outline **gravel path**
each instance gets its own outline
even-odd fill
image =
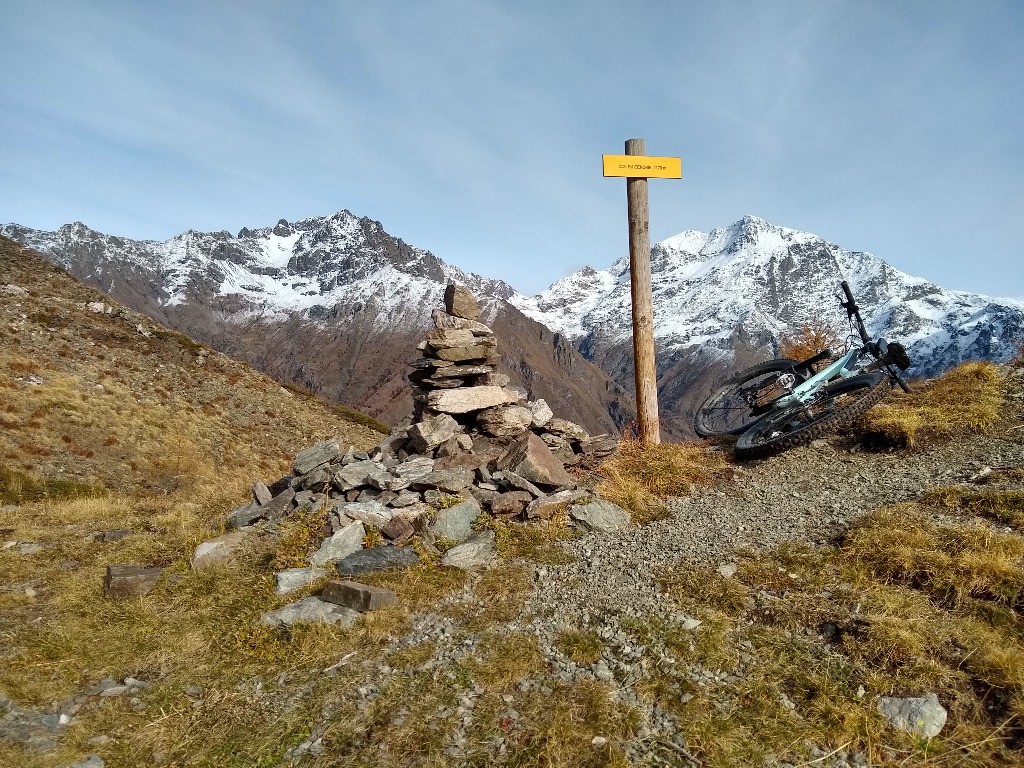
[[[842,532],[852,520],[876,508],[915,498],[927,488],[968,481],[983,466],[1023,465],[1024,457],[1021,430],[1001,436],[975,436],[918,452],[872,453],[838,448],[823,440],[775,457],[741,466],[735,480],[723,487],[672,500],[670,518],[612,534],[589,534],[565,545],[579,558],[574,564],[539,569],[539,587],[528,606],[537,610],[556,606],[563,622],[605,612],[630,616],[666,613],[653,576],[666,567],[689,562],[716,566],[730,562],[733,552],[739,547],[768,548],[782,541],[795,539],[822,543]]]

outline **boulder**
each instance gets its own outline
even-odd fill
[[[501,387],[489,386],[474,386],[448,390],[438,390],[427,393],[427,405],[435,411],[447,414],[459,414],[472,412],[495,406],[513,403],[517,402],[517,394]]]
[[[563,466],[551,452],[547,445],[537,436],[532,433],[527,433],[510,444],[503,454],[498,457],[496,464],[500,470],[509,471],[537,485],[553,488],[574,484],[574,480],[566,471]]]
[[[335,566],[337,573],[342,576],[350,576],[387,570],[400,570],[416,565],[419,561],[419,557],[415,551],[408,547],[400,547],[388,545],[383,545],[360,550],[337,562]]]
[[[255,501],[261,506],[268,504],[272,500],[272,495],[270,491],[264,483],[260,481],[253,482],[252,490]]]
[[[457,422],[447,413],[442,413],[436,416],[426,418],[409,428],[409,442],[417,453],[427,453],[435,449],[444,442],[455,435],[460,428]]]
[[[544,427],[549,432],[581,441],[589,438],[589,434],[580,426],[568,420],[557,418],[551,418]]]
[[[497,437],[507,437],[519,435],[532,426],[534,418],[533,413],[530,408],[517,405],[508,405],[489,408],[483,410],[476,414],[475,420],[479,429],[487,434]]]
[[[439,511],[430,527],[430,531],[436,537],[458,542],[462,542],[469,538],[473,532],[472,527],[473,523],[481,513],[481,508],[475,499],[470,498],[461,503]]]
[[[893,727],[912,734],[918,738],[927,739],[933,738],[942,730],[947,718],[947,710],[941,705],[936,694],[931,691],[924,696],[902,698],[890,697],[881,697],[878,702],[878,710]]]
[[[457,466],[449,469],[436,470],[420,478],[413,483],[414,489],[436,489],[448,493],[457,493],[466,488],[473,482],[475,474],[472,469]]]
[[[493,560],[495,553],[495,535],[493,531],[485,531],[475,535],[463,543],[456,546],[446,552],[441,561],[443,565],[458,568],[462,570],[469,570],[487,565]]]
[[[264,614],[261,618],[262,623],[272,626],[291,626],[298,623],[322,623],[345,627],[351,627],[359,616],[359,612],[334,603],[325,601],[315,596],[310,596],[271,612]]]
[[[443,328],[467,330],[471,331],[478,335],[492,335],[493,331],[486,325],[478,321],[455,316],[435,308],[432,312],[432,316],[435,326],[440,329]]]
[[[399,514],[395,514],[381,530],[382,534],[392,541],[403,542],[411,538],[415,531],[413,523],[409,519]]]
[[[491,500],[490,505],[491,513],[497,517],[503,517],[516,516],[522,514],[534,499],[533,495],[526,491],[518,491],[518,490],[495,495]]]
[[[104,581],[104,595],[109,598],[119,598],[143,596],[155,587],[162,573],[163,568],[157,567],[148,567],[136,564],[113,564],[107,566]]]
[[[329,570],[310,566],[286,569],[275,574],[276,588],[277,594],[285,594],[302,588],[329,574]]]
[[[373,528],[382,529],[391,519],[394,515],[394,511],[378,501],[372,501],[351,502],[337,508],[336,511]]]
[[[349,524],[323,542],[320,548],[310,559],[311,566],[320,567],[343,558],[362,548],[363,539],[365,535],[365,529],[362,522],[357,521]]]
[[[454,362],[475,361],[482,361],[486,364],[495,348],[493,344],[478,344],[470,346],[453,348],[438,350],[437,355],[440,359]]]
[[[338,439],[334,438],[316,444],[296,454],[293,464],[293,470],[296,475],[303,475],[322,465],[327,464],[342,457],[344,452]]]
[[[426,340],[430,347],[438,351],[446,349],[474,346],[477,342],[477,338],[470,330],[454,329],[436,329],[427,333]]]
[[[231,532],[199,544],[194,553],[191,563],[192,570],[201,570],[229,560],[245,539],[245,534],[241,532]]]
[[[344,492],[368,485],[383,489],[392,475],[381,463],[367,459],[353,462],[336,470],[333,475],[333,483],[335,487]]]
[[[569,511],[570,516],[588,530],[609,533],[619,530],[628,526],[632,520],[628,511],[609,501],[603,500],[597,500],[587,504],[572,506]]]
[[[360,612],[369,612],[394,603],[398,598],[393,591],[350,581],[330,581],[325,585],[322,596],[323,600]]]
[[[532,419],[532,425],[537,428],[544,427],[553,417],[553,412],[544,399],[539,399],[530,403],[530,407]]]
[[[451,283],[446,286],[444,297],[446,313],[455,317],[478,322],[480,318],[478,304],[472,293],[466,287]]]
[[[526,516],[530,519],[550,519],[554,514],[566,510],[570,504],[589,494],[585,490],[566,490],[533,500],[526,509]]]

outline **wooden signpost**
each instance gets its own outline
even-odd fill
[[[652,287],[651,283],[649,217],[647,178],[681,178],[681,158],[645,156],[645,139],[630,139],[625,142],[625,155],[603,155],[604,177],[626,177],[629,237],[634,360],[639,430],[639,439],[643,445],[660,444],[660,427],[658,410],[654,342]]]

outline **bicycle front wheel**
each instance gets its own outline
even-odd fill
[[[758,364],[739,372],[723,382],[701,403],[694,416],[694,430],[702,437],[740,433],[745,430],[766,412],[766,405],[786,392],[777,383],[780,374],[799,363],[789,359],[777,359]]]
[[[873,373],[854,376],[823,387],[812,401],[787,408],[776,414],[769,415],[754,424],[738,438],[735,448],[735,457],[745,459],[758,458],[780,452],[809,442],[837,428],[850,425],[862,414],[884,397],[892,386],[884,374]]]

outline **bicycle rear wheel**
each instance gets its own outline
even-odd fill
[[[758,458],[780,452],[809,442],[839,427],[852,424],[858,417],[883,398],[892,386],[885,374],[873,373],[857,375],[822,388],[815,399],[807,403],[794,406],[767,416],[754,424],[738,438],[735,448],[735,457],[745,459]]]
[[[739,372],[723,382],[701,403],[694,415],[694,429],[698,435],[705,437],[739,433],[745,430],[765,413],[765,406],[785,392],[776,384],[780,374],[799,363],[789,359],[777,359],[758,364]]]

